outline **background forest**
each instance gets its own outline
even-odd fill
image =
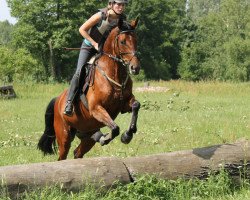
[[[141,0],[131,0],[126,10],[129,21],[139,16],[140,20],[137,32],[139,42],[138,45],[143,72],[136,78],[140,80],[152,79],[157,80],[183,79],[195,81],[204,80],[239,81],[250,81],[250,0]],[[82,40],[78,30],[82,23],[100,8],[107,6],[107,1],[89,0],[46,0],[7,0],[12,16],[16,17],[18,21],[14,26],[7,21],[0,22],[0,81],[5,82],[22,81],[31,80],[36,82],[59,81],[67,81],[71,78],[75,68],[78,56],[78,51],[67,51],[62,47],[80,47]]]

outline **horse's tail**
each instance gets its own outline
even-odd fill
[[[56,139],[54,127],[54,107],[56,99],[57,98],[53,98],[48,105],[45,114],[45,129],[44,133],[41,137],[38,143],[38,149],[39,149],[45,154],[43,155],[50,154],[55,154],[56,150],[56,146],[55,139]]]

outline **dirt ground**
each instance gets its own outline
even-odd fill
[[[166,92],[170,90],[170,89],[166,87],[162,87],[158,86],[157,87],[151,86],[145,86],[143,87],[139,87],[135,88],[135,91],[140,92]]]

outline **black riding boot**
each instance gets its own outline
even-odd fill
[[[78,93],[79,83],[79,76],[75,74],[72,79],[71,81],[70,88],[69,88],[67,100],[64,112],[65,115],[72,116],[73,114],[73,104],[75,100],[76,94]]]

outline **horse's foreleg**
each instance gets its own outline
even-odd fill
[[[99,105],[94,108],[96,109],[91,109],[91,112],[94,118],[100,122],[101,122],[107,126],[111,129],[111,133],[110,133],[106,135],[101,137],[99,141],[102,146],[107,144],[117,136],[119,135],[120,131],[119,127],[118,126],[112,119],[105,109],[101,106]]]
[[[132,99],[131,102],[130,106],[132,109],[132,116],[130,124],[128,130],[124,133],[123,133],[121,137],[121,141],[125,144],[127,144],[132,140],[133,136],[133,134],[137,132],[137,124],[138,114],[140,107],[140,103],[136,100]]]

